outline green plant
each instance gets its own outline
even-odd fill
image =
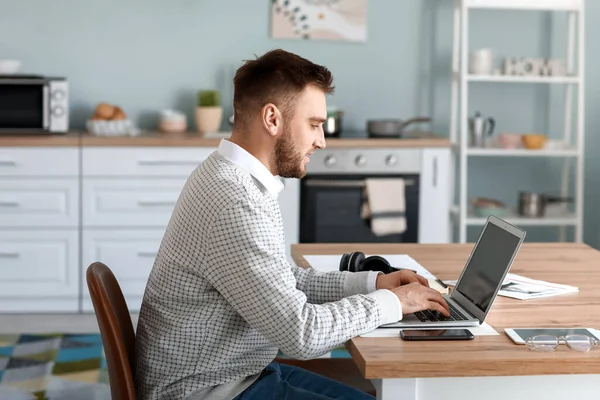
[[[220,93],[216,90],[200,90],[198,93],[198,107],[209,107],[220,106]]]

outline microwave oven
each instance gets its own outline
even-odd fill
[[[0,134],[31,133],[66,133],[69,128],[69,101],[68,80],[63,77],[49,77],[38,75],[0,75]]]

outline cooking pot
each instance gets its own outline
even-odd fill
[[[527,217],[543,217],[545,214],[546,206],[551,203],[572,202],[573,198],[563,197],[557,197],[538,193],[520,192],[519,197],[519,215]]]
[[[427,117],[416,117],[408,120],[394,119],[376,119],[367,121],[367,130],[370,137],[377,138],[391,138],[402,137],[405,127],[411,124],[421,122],[431,122],[431,118]]]
[[[329,110],[327,113],[327,117],[325,122],[323,124],[323,129],[325,137],[339,137],[342,129],[342,121],[343,111],[339,110]]]

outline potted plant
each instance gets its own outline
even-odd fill
[[[220,129],[222,118],[222,107],[220,103],[220,95],[218,91],[214,90],[201,90],[198,92],[197,105],[195,112],[196,123],[198,132],[203,135],[207,132],[216,132]]]

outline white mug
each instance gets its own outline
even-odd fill
[[[493,73],[494,65],[494,58],[493,51],[488,48],[483,48],[472,52],[470,56],[469,65],[469,73],[479,75],[490,75]]]

